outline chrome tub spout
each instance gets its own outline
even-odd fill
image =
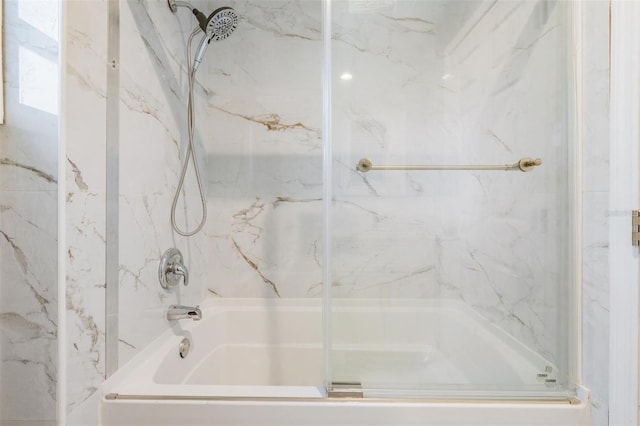
[[[171,321],[183,319],[191,319],[197,321],[202,319],[202,313],[199,306],[194,307],[181,305],[171,305],[168,309],[166,316],[167,320]]]

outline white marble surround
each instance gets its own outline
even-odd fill
[[[319,297],[321,293],[322,153],[321,126],[322,111],[321,84],[321,2],[317,0],[302,1],[236,1],[230,3],[242,17],[237,31],[225,41],[210,45],[206,60],[209,92],[207,110],[208,137],[207,150],[208,194],[210,218],[207,228],[209,266],[207,272],[209,288],[212,293],[225,297]]]
[[[337,297],[454,298],[465,300],[487,318],[554,361],[563,363],[565,336],[556,333],[560,321],[556,315],[565,301],[568,192],[565,174],[567,157],[564,87],[566,29],[563,2],[424,2],[375,2],[379,9],[366,9],[363,2],[334,1],[334,247],[334,293]],[[184,46],[194,22],[187,9],[171,15],[164,1],[121,1],[120,138],[120,279],[119,358],[125,362],[167,327],[163,312],[170,303],[196,304],[206,291],[221,297],[319,297],[321,293],[322,148],[321,131],[321,1],[228,1],[241,15],[239,28],[229,39],[210,45],[196,85],[196,150],[205,170],[209,217],[205,233],[187,240],[171,232],[169,211],[186,139],[186,80]],[[67,267],[68,399],[70,411],[94,392],[105,376],[104,248],[105,128],[107,1],[68,1],[67,88],[67,159]],[[585,345],[597,346],[606,326],[606,250],[597,230],[606,226],[605,218],[588,226],[594,233],[585,237],[585,311],[592,326],[585,328]],[[354,165],[364,155],[379,163],[510,163],[524,156],[542,157],[544,166],[529,174],[496,172],[358,174]],[[157,260],[172,245],[184,251],[191,273],[191,286],[167,293],[157,285]],[[599,91],[589,116],[598,124],[587,132],[595,143],[585,145],[585,159],[607,171],[606,154],[597,143],[606,116]],[[606,404],[606,363],[596,357],[585,363],[601,404]],[[597,177],[586,183],[586,207],[606,199],[606,187]],[[193,176],[187,176],[186,197],[191,222],[199,212]],[[586,70],[604,91],[607,71],[598,65]],[[604,26],[602,3],[585,10]],[[206,14],[214,7],[205,1],[196,3]],[[349,82],[338,78],[346,71],[354,76]]]
[[[57,243],[57,137],[58,125],[57,106],[58,50],[59,44],[57,36],[58,18],[57,2],[37,0],[4,0],[4,33],[3,56],[5,121],[0,127],[0,398],[0,424],[22,423],[27,424],[54,422],[56,417],[57,343],[56,247]]]
[[[203,267],[206,263],[202,248],[203,237],[196,236],[188,240],[172,233],[169,212],[181,161],[177,152],[185,150],[187,84],[184,45],[194,22],[187,9],[174,16],[164,2],[130,1],[120,3],[120,139],[119,143],[120,217],[120,246],[119,333],[108,338],[117,340],[120,364],[166,329],[165,310],[172,303],[197,304],[204,294]],[[68,256],[67,303],[68,365],[75,368],[68,368],[68,410],[72,411],[95,391],[105,378],[105,245],[106,125],[107,1],[70,1],[67,5],[67,78],[66,109],[75,122],[68,124],[67,158],[67,228]],[[181,248],[190,271],[191,285],[168,292],[160,287],[157,277],[158,258],[170,247]],[[192,175],[187,175],[188,213],[198,214]],[[196,114],[203,117],[204,91],[199,82],[196,88]],[[203,125],[196,125],[197,149],[201,149]],[[184,209],[182,200],[178,210],[179,223],[184,220],[180,214]]]
[[[202,233],[189,238],[181,237],[172,230],[170,222],[170,208],[179,177],[187,142],[187,112],[188,82],[186,68],[186,42],[196,22],[188,9],[180,8],[176,14],[171,13],[165,2],[145,1],[121,2],[120,13],[120,141],[119,145],[120,167],[120,247],[119,360],[120,366],[168,326],[164,316],[168,305],[177,303],[195,305],[203,298],[206,288],[206,274],[205,237]],[[159,260],[164,251],[174,246],[182,251],[190,276],[189,287],[181,285],[170,292],[161,288],[157,275]],[[177,221],[182,229],[192,229],[200,217],[201,209],[192,165],[190,165],[183,193],[178,204]],[[206,141],[206,126],[204,73],[199,73],[195,87],[195,133],[196,151],[200,163],[204,163],[203,145]],[[206,11],[208,6],[203,2],[192,2],[194,6]],[[201,39],[198,35],[191,46],[193,52]],[[185,211],[189,220],[184,222]]]
[[[65,93],[63,99],[66,116],[63,120],[66,137],[66,235],[67,253],[66,274],[67,376],[66,380],[68,408],[72,409],[98,389],[104,379],[105,365],[105,232],[105,146],[107,5],[106,1],[69,1],[66,5],[66,46]]]

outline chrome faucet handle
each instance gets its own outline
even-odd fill
[[[173,265],[173,271],[172,269],[173,274],[178,276],[182,276],[184,285],[187,286],[189,282],[189,277],[187,267],[180,263],[177,263]]]
[[[188,271],[184,263],[182,254],[177,248],[169,248],[163,255],[160,262],[158,272],[158,277],[161,285],[164,289],[168,290],[179,283],[181,276],[183,279],[184,285],[187,286],[189,281],[188,276]]]

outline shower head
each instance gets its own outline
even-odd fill
[[[199,46],[194,61],[193,70],[196,71],[203,59],[206,49],[211,40],[218,41],[225,39],[236,29],[238,22],[238,16],[234,9],[230,7],[220,7],[207,17],[203,13],[196,9],[192,11],[199,23],[200,28],[206,33]]]
[[[192,10],[199,23],[200,27],[211,40],[218,41],[227,38],[236,29],[238,22],[238,16],[233,8],[229,7],[221,7],[217,9],[207,17],[201,12],[196,9]]]

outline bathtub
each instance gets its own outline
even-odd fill
[[[323,384],[322,315],[320,301],[311,299],[266,300],[209,298],[201,306],[204,318],[198,322],[185,320],[170,323],[172,327],[124,366],[104,384],[101,409],[102,425],[140,425],[208,424],[269,425],[390,425],[413,424],[456,425],[520,425],[589,425],[588,393],[582,389],[577,396],[563,390],[557,367],[490,323],[462,302],[455,300],[396,300],[388,301],[334,300],[332,322],[332,376],[335,382],[359,383],[365,398],[328,397]],[[190,341],[190,351],[183,359],[179,352],[180,343],[186,338]]]

